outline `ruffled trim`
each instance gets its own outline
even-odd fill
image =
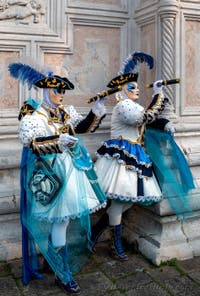
[[[118,200],[124,202],[141,203],[139,204],[152,203],[150,202],[154,203],[159,202],[163,199],[163,196],[162,195],[158,196],[127,196],[111,193],[107,193],[106,195],[108,199]]]
[[[113,139],[107,141],[97,150],[96,155],[99,158],[103,156],[107,158],[108,159],[117,159],[117,160],[119,164],[123,164],[126,168],[126,169],[136,171],[141,175],[151,177],[152,175],[152,163],[142,147],[139,144],[130,142],[130,141],[123,139]]]
[[[62,217],[55,217],[50,219],[41,215],[37,214],[33,214],[34,218],[38,219],[40,221],[45,221],[51,223],[55,222],[60,223],[66,221],[70,219],[74,220],[78,218],[79,219],[84,216],[88,216],[86,215],[94,213],[96,212],[103,208],[105,208],[107,204],[107,202],[105,202],[91,209],[88,209],[83,212],[72,215],[70,215]]]
[[[104,202],[104,203],[90,210],[90,214],[94,213],[100,210],[101,209],[106,207],[107,206],[107,202]]]

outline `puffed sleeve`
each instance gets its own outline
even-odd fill
[[[21,143],[25,146],[29,147],[34,139],[38,137],[43,137],[47,136],[45,128],[40,124],[40,120],[37,118],[31,115],[27,115],[20,121],[19,128],[19,136]]]
[[[19,128],[19,137],[22,144],[27,147],[31,148],[32,151],[37,155],[43,155],[55,153],[62,153],[60,146],[59,139],[59,135],[53,135],[51,136],[47,135],[47,132],[44,126],[39,117],[36,117],[31,115],[27,115],[20,121]]]
[[[119,120],[123,122],[128,125],[140,125],[143,121],[144,112],[144,108],[140,105],[139,104],[127,99],[122,101],[121,101],[116,105],[115,110],[117,116]]]
[[[75,108],[73,107],[75,106],[70,105],[67,109],[68,114],[69,112],[70,118],[71,124],[72,124],[75,129],[77,125],[83,120],[83,116],[77,112]]]

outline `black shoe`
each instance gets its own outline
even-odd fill
[[[55,284],[60,287],[66,292],[72,295],[78,295],[82,292],[81,291],[79,286],[73,278],[71,281],[66,284],[62,283],[62,282],[57,276],[55,279]]]
[[[128,254],[127,256],[124,252],[120,253],[117,252],[115,247],[113,246],[111,246],[111,257],[113,257],[113,258],[121,261],[125,261],[129,260]]]

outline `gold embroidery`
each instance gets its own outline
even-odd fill
[[[61,133],[69,133],[69,125],[64,125],[59,129]]]
[[[40,141],[34,140],[33,143],[35,146],[43,145],[48,144],[54,143],[58,141],[58,138],[53,138],[55,139],[51,139]]]
[[[91,130],[94,125],[95,127],[96,122],[98,125],[98,119],[96,115],[94,115],[94,118],[87,130],[86,132],[90,131]]]
[[[35,110],[32,106],[25,101],[21,108],[19,112],[18,118],[19,122],[25,115],[32,115],[32,114]]]
[[[121,137],[123,136],[118,136],[117,139],[118,139],[122,140],[120,139],[125,140],[132,144],[140,144],[140,141],[139,140],[133,141],[129,139],[125,138]],[[139,139],[139,138],[138,137],[138,139]]]

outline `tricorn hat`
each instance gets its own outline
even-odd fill
[[[61,77],[57,75],[55,75],[51,77],[45,77],[35,82],[34,85],[40,88],[55,88],[66,89],[71,90],[69,89],[74,89],[74,85],[65,77]]]
[[[122,85],[129,82],[137,82],[138,76],[139,74],[136,72],[134,72],[136,67],[139,64],[137,63],[141,63],[146,62],[150,69],[154,68],[153,67],[154,62],[153,57],[145,53],[138,51],[129,55],[124,61],[121,69],[118,73],[118,76],[117,76],[110,81],[107,86],[108,87],[112,88],[117,86]]]
[[[107,87],[113,88],[117,86],[122,85],[129,82],[137,82],[138,74],[139,73],[125,73],[127,74],[119,75],[111,80],[108,84]]]
[[[15,78],[20,80],[20,82],[24,84],[27,83],[30,90],[31,89],[33,85],[39,88],[54,88],[69,89],[74,89],[74,85],[65,77],[57,76],[59,75],[54,75],[52,71],[48,71],[48,74],[45,74],[41,71],[39,71],[30,66],[30,65],[22,63],[12,63],[8,65],[8,69],[10,73],[11,76]]]

